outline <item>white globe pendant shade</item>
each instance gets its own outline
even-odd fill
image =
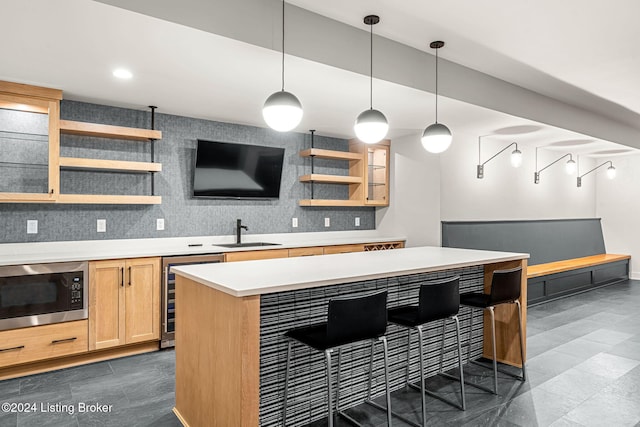
[[[516,168],[520,167],[522,163],[522,153],[520,150],[516,149],[511,153],[511,165]]]
[[[452,135],[449,129],[445,125],[438,123],[434,123],[426,128],[423,133],[421,140],[423,146],[426,151],[436,154],[446,151],[452,142]]]
[[[380,142],[387,134],[389,127],[386,117],[379,111],[372,108],[361,113],[357,118],[354,127],[355,133],[358,139],[367,144],[372,144]]]
[[[616,176],[616,168],[613,166],[609,166],[611,167],[607,168],[607,177],[610,179],[614,179]]]
[[[283,90],[274,93],[267,98],[263,107],[263,117],[268,126],[273,129],[280,132],[286,132],[295,128],[300,122],[303,115],[303,111],[301,103],[292,93]]]

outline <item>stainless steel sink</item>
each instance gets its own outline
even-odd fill
[[[220,244],[214,244],[214,246],[226,247],[227,248],[249,247],[273,246],[279,245],[281,245],[277,243],[261,242],[244,242],[246,243]]]

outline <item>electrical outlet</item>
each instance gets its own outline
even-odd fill
[[[97,232],[101,233],[102,232],[106,232],[106,219],[98,219],[97,222]]]
[[[292,218],[292,226],[293,228],[297,228],[298,226],[298,218],[294,218],[296,217]]]
[[[165,223],[163,218],[158,218],[156,221],[156,230],[159,231],[165,230]]]
[[[324,226],[326,227],[330,227],[330,218],[325,218],[324,221]]]
[[[360,226],[360,217],[355,217],[355,226],[358,227]]]
[[[38,221],[36,220],[27,220],[27,234],[37,234],[38,232]]]

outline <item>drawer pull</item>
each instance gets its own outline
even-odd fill
[[[75,341],[78,338],[76,337],[71,337],[73,338],[69,338],[57,340],[54,340],[50,343],[53,344],[57,344],[62,343]]]
[[[20,346],[18,346],[10,348],[0,349],[0,352],[5,352],[19,350],[23,349],[26,346],[22,345]]]

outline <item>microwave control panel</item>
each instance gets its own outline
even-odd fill
[[[69,287],[70,303],[70,309],[83,309],[84,307],[83,301],[84,293],[83,287],[84,287],[83,281],[83,277],[82,273],[75,273],[71,278],[71,283]]]

